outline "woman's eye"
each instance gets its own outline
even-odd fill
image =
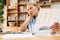
[[[32,9],[32,8],[31,6],[28,10]]]
[[[32,7],[29,8],[32,9]]]

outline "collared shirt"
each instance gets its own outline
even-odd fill
[[[28,27],[28,28],[31,33],[33,29],[36,22],[36,19],[32,18],[32,19],[29,24]]]

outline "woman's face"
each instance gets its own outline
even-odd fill
[[[29,16],[31,13],[33,16],[37,16],[38,14],[38,8],[35,6],[31,4],[27,6],[28,8],[28,12]]]

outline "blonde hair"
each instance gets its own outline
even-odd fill
[[[40,7],[39,3],[35,2],[29,2],[28,1],[27,6],[29,5],[33,5],[37,7],[39,12],[40,9]]]

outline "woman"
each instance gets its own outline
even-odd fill
[[[19,29],[19,31],[23,32],[26,31],[27,28],[29,31],[30,32],[32,32],[32,30],[36,22],[36,17],[38,16],[38,12],[39,8],[36,2],[35,4],[33,3],[29,3],[27,4],[28,14],[29,16],[26,20],[21,26]]]

